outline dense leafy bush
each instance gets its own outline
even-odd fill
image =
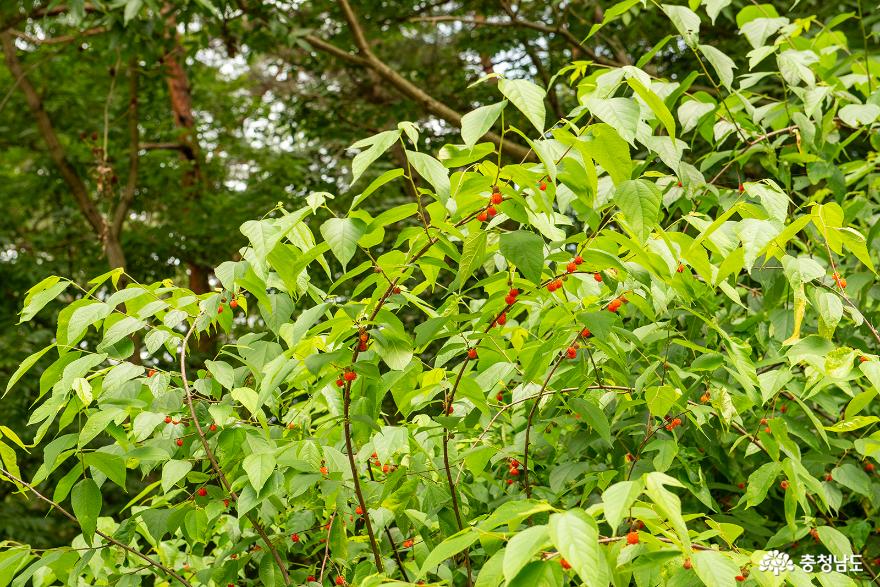
[[[70,547],[40,552],[10,541],[0,553],[0,583],[136,585],[147,579],[191,585],[425,582],[477,585],[707,585],[850,584],[870,581],[880,544],[874,533],[880,489],[873,470],[880,448],[875,397],[880,385],[874,262],[878,189],[876,125],[880,114],[880,77],[835,29],[842,21],[790,20],[766,5],[745,7],[736,19],[751,48],[749,63],[737,63],[699,38],[701,17],[686,6],[661,7],[678,32],[636,65],[616,68],[576,62],[564,70],[581,106],[548,127],[542,88],[524,79],[498,79],[499,102],[473,110],[462,119],[462,141],[432,155],[420,150],[420,129],[408,122],[354,144],[354,182],[396,145],[405,150],[407,166],[381,173],[343,210],[329,193],[313,193],[301,209],[279,208],[240,227],[248,242],[237,259],[216,267],[217,291],[199,295],[170,281],[140,285],[117,269],[82,286],[55,276],[31,289],[21,316],[26,322],[64,291],[78,291],[78,299],[60,312],[55,342],[21,364],[7,390],[43,356],[55,359],[40,375],[41,402],[30,415],[45,461],[32,480],[21,479],[14,451],[28,448],[9,427],[0,427],[4,477],[77,519],[83,532]],[[771,548],[800,554],[862,555],[865,573],[807,572],[799,565],[777,577],[758,565]],[[696,74],[680,80],[655,79],[644,67],[676,41],[693,52],[710,87],[695,88]],[[393,182],[410,182],[415,199],[372,216],[361,207]],[[506,141],[527,142],[533,154],[519,163],[505,163],[497,145],[479,141],[494,126]],[[106,496],[124,491],[136,476],[148,484],[111,517],[102,508]],[[210,360],[192,360],[189,349],[203,337],[219,337],[225,344]],[[779,101],[761,92],[763,84],[783,85],[786,97]],[[504,118],[516,110],[532,127],[514,129]],[[605,11],[608,22],[636,3],[631,1]],[[55,470],[65,475],[49,490],[38,488]],[[708,2],[709,19],[728,3]],[[325,291],[313,277],[333,282]]]

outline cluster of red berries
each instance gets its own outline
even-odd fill
[[[506,312],[502,312],[493,322],[491,326],[499,325],[502,326],[506,324]]]
[[[511,288],[508,293],[505,297],[505,302],[508,306],[512,306],[517,300],[518,295],[520,294],[520,290],[515,288]]]
[[[566,266],[566,272],[570,274],[575,272],[579,266],[583,263],[583,259],[580,255],[576,255]]]
[[[344,387],[347,382],[353,382],[357,378],[357,374],[353,371],[346,369],[342,374],[340,378],[336,380],[336,385],[339,387]]]
[[[487,207],[477,215],[477,221],[484,222],[488,219],[496,216],[498,211],[496,205],[503,203],[503,197],[498,186],[496,184],[493,188],[493,192],[489,199],[490,201]]]
[[[578,343],[574,343],[566,349],[566,356],[570,359],[576,359],[578,350],[579,346]]]
[[[665,428],[667,431],[671,431],[682,424],[682,422],[681,418],[676,417],[671,420],[666,424]]]
[[[556,278],[547,283],[547,288],[551,293],[563,287],[563,282],[561,278]]]
[[[371,456],[372,460],[372,465],[376,467],[381,467],[382,472],[385,474],[395,471],[398,468],[394,465],[390,465],[386,463],[383,465],[379,460],[376,452],[373,452]]]
[[[519,461],[513,457],[509,462],[509,474],[513,477],[519,476],[521,471],[519,467],[520,465]],[[507,484],[510,485],[515,481],[511,478],[507,478]]]
[[[620,296],[610,301],[607,307],[609,312],[616,313],[622,305],[624,303],[629,302],[625,296]]]
[[[846,279],[841,277],[838,272],[834,272],[832,276],[834,280],[838,287],[842,289],[846,288],[847,284],[847,283]]]
[[[365,331],[361,331],[358,336],[358,352],[362,352],[366,351],[368,347],[367,343],[369,339],[369,335]]]

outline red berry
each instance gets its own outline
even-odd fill
[[[474,348],[469,348],[467,351],[467,355],[469,359],[476,359],[478,355],[476,349]]]
[[[503,197],[500,192],[497,192],[493,193],[490,199],[493,204],[499,204],[503,201]]]
[[[488,218],[486,211],[483,211],[478,214],[476,218],[477,218],[477,220],[481,222],[485,222]]]
[[[638,532],[632,531],[627,534],[626,539],[628,544],[631,545],[638,544],[639,542],[639,537]]]
[[[685,266],[681,263],[680,262],[676,270],[679,274],[680,273],[684,272],[685,268]]]
[[[199,488],[197,492],[199,496],[204,497],[208,494],[206,493],[208,493],[206,488],[202,487],[203,488]]]
[[[401,293],[401,289],[399,286],[395,286],[392,288],[392,292],[395,294],[399,294]]]
[[[683,568],[686,570],[690,570],[692,567],[692,563],[690,559],[685,559],[685,560],[683,564]]]
[[[447,414],[451,415],[452,414],[454,413],[454,406],[450,405],[447,409]]]
[[[859,359],[860,362],[865,362],[869,361],[869,358],[865,356],[860,356]]]
[[[594,273],[593,277],[596,282],[600,282],[600,284],[603,280],[603,278],[601,274],[599,273]]]
[[[497,213],[497,209],[493,206],[489,206],[486,211],[489,217],[494,217]]]
[[[820,537],[817,529],[816,528],[812,528],[809,532],[810,534],[816,542],[820,542]]]
[[[511,468],[515,468],[519,466],[520,462],[515,458],[510,460],[510,466]]]
[[[355,510],[355,514],[361,516],[359,515],[363,515],[364,511],[361,506],[357,506]]]
[[[360,352],[364,352],[368,350],[368,346],[367,343],[363,342],[360,342],[358,348],[358,349]]]
[[[830,473],[826,473],[825,477],[825,481],[827,481],[829,482],[833,480],[832,474]]]
[[[513,476],[517,476],[520,474],[520,470],[518,468],[512,467],[511,467],[509,471],[509,474]]]
[[[386,474],[388,473],[390,469],[389,465],[385,464],[382,468],[382,472]]]
[[[343,576],[339,575],[341,576],[337,576],[335,580],[336,585],[340,585],[340,586],[345,584],[345,580]]]
[[[513,479],[507,479],[506,482],[508,485],[512,485],[514,483]]]
[[[503,393],[499,392],[496,396],[496,399],[498,402],[502,402],[503,400]]]
[[[621,305],[621,301],[619,299],[615,299],[610,302],[607,308],[609,312],[615,313],[618,311]]]
[[[410,548],[412,547],[414,543],[413,540],[409,539],[408,539],[403,542],[403,547],[406,548]]]
[[[740,489],[744,489],[746,485],[745,484],[744,482],[741,482],[737,484],[737,487]]]
[[[767,420],[766,418],[762,418],[760,421],[761,426],[762,425],[766,425],[768,421]]]
[[[166,416],[165,420],[165,423],[170,423],[172,422],[172,418],[170,416]]]
[[[319,470],[322,475],[327,475],[328,473],[328,469],[326,466],[322,466]]]
[[[212,423],[209,427],[209,429],[212,433],[213,432],[217,430],[217,428],[216,424]]]
[[[343,374],[343,378],[347,381],[353,381],[357,378],[357,374],[355,372],[351,371],[347,371]]]
[[[310,574],[307,578],[307,582],[315,582],[316,580],[315,576],[311,575]]]
[[[147,378],[152,377],[156,374],[156,370],[154,369],[150,369],[147,373]]]
[[[231,308],[235,309],[238,307],[238,303],[236,299],[232,299],[229,304]]]
[[[517,298],[514,296],[509,295],[505,296],[505,303],[510,306],[514,304],[515,303]]]
[[[783,480],[782,482],[781,480],[780,486],[782,490],[787,490],[789,486],[789,484],[788,480]]]
[[[744,185],[741,183],[740,182],[738,186],[738,190],[740,193],[744,192]]]
[[[378,458],[378,456],[376,452],[374,452],[371,454],[371,458],[376,459]]]
[[[568,347],[566,351],[566,354],[569,359],[573,359],[577,357],[577,351],[578,350],[573,347]]]
[[[772,432],[769,426],[764,429],[764,433],[771,434]]]
[[[875,468],[874,464],[869,462],[864,465],[864,470],[868,472],[872,472],[876,469]]]
[[[183,439],[177,439],[176,442],[177,446],[181,447],[182,445],[183,447]]]
[[[520,293],[519,289],[513,288],[509,290],[508,295],[513,297],[516,298]]]
[[[627,452],[625,456],[625,460],[628,462],[632,462],[636,459],[635,458],[631,453]]]
[[[841,278],[838,283],[839,287],[842,288],[846,288],[847,286],[847,282],[845,278]]]
[[[218,305],[217,313],[219,314],[223,312],[224,307],[221,304],[219,307]]]
[[[339,387],[344,387],[345,383],[345,381],[341,379],[337,379],[336,381],[336,385]]]
[[[572,261],[567,264],[566,269],[567,273],[572,273],[576,271],[577,269],[577,264]]]
[[[560,563],[561,567],[565,570],[567,570],[571,569],[571,564],[564,559],[565,558],[560,558]]]
[[[229,499],[223,499],[223,502],[225,507],[229,507],[230,502]]]
[[[545,191],[547,187],[547,185],[545,181],[541,181],[539,185],[539,189],[542,191]]]
[[[779,409],[781,413],[786,413],[787,409],[787,407],[784,403],[783,405],[781,405]]]
[[[578,264],[576,265],[581,265],[584,261],[582,257],[583,256],[577,255],[574,259],[574,263]]]
[[[506,313],[501,313],[497,319],[497,324],[502,325],[506,324]]]
[[[682,182],[680,181],[677,182],[677,187],[682,187]]]
[[[587,328],[584,328],[581,332],[581,336],[584,338],[590,338],[592,335],[591,331]]]
[[[747,579],[742,575],[737,575],[734,579],[738,582],[743,582]]]

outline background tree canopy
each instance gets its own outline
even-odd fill
[[[69,2],[5,2],[0,8],[0,149],[2,330],[0,428],[0,587],[10,584],[374,584],[423,581],[459,585],[601,585],[870,584],[880,571],[878,345],[880,55],[878,7],[857,2],[697,0],[678,5],[653,2],[319,2],[80,0]],[[861,556],[864,571],[806,569],[801,555]],[[772,548],[788,552],[798,566],[777,577],[759,564]]]

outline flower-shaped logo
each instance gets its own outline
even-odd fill
[[[794,565],[788,554],[777,550],[773,550],[766,553],[761,559],[759,567],[760,571],[771,571],[775,577],[785,571],[794,571]]]

